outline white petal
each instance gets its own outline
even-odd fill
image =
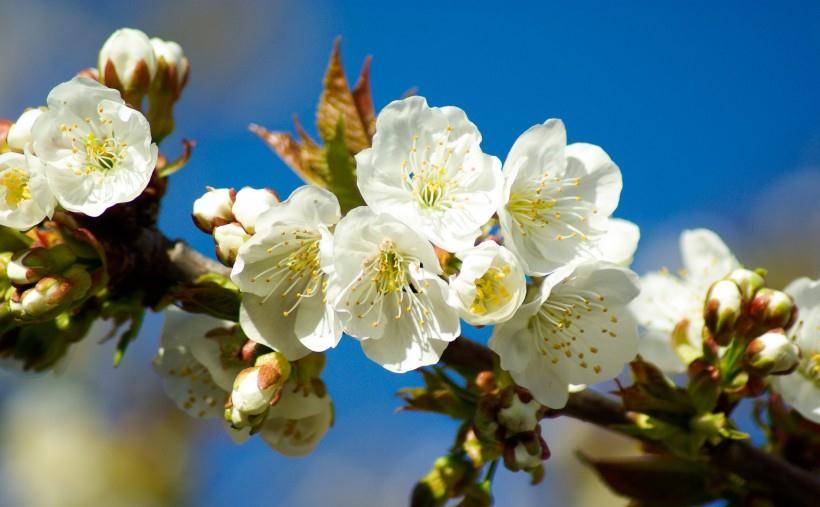
[[[244,293],[240,309],[239,322],[243,330],[249,339],[269,347],[285,355],[288,360],[293,361],[308,355],[311,351],[298,338],[295,330],[296,320],[294,316],[285,317],[278,296],[269,297],[267,301],[262,297],[248,293]]]
[[[741,266],[740,265],[727,246],[715,232],[705,229],[685,230],[681,235],[680,242],[683,264],[687,272],[687,276],[698,289],[703,290],[705,298],[705,290],[715,281],[727,275],[733,270]]]
[[[629,221],[621,219],[611,218],[608,223],[605,235],[601,238],[599,248],[601,252],[601,259],[607,261],[626,266],[632,263],[634,252],[636,251],[640,237],[640,231],[637,225]]]

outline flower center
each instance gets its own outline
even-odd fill
[[[528,327],[534,333],[538,349],[542,356],[549,359],[554,365],[564,358],[576,362],[582,368],[589,367],[587,352],[593,355],[598,353],[598,349],[595,345],[598,339],[592,333],[599,333],[614,338],[618,335],[604,323],[603,315],[609,312],[603,296],[592,291],[580,290],[562,290],[560,286],[555,288],[536,314],[530,320]],[[593,364],[591,369],[598,374],[601,370],[600,364]],[[608,320],[615,325],[619,320],[613,315]]]
[[[269,285],[266,296],[259,303],[263,304],[276,294],[283,299],[290,297],[294,299],[287,310],[282,311],[285,317],[291,314],[298,306],[303,298],[311,297],[320,292],[324,293],[327,281],[321,268],[319,256],[321,234],[307,229],[302,229],[284,233],[285,237],[275,245],[266,249],[267,254],[278,259],[269,267],[250,279],[250,283],[255,283],[261,278],[265,284]]]
[[[11,167],[0,173],[0,185],[5,188],[5,200],[7,205],[13,207],[17,207],[20,202],[31,199],[31,194],[29,186],[29,177],[28,173],[17,167]]]
[[[595,215],[597,211],[591,203],[584,201],[580,195],[565,195],[565,190],[581,186],[581,181],[579,177],[561,178],[557,177],[549,178],[549,173],[544,173],[540,179],[512,192],[506,208],[524,237],[535,229],[544,229],[555,230],[554,239],[559,240],[578,237],[583,241],[587,241],[587,234],[583,231],[589,215]]]
[[[482,277],[475,280],[476,294],[474,299],[470,307],[471,312],[478,315],[484,315],[508,301],[511,295],[504,284],[504,281],[511,271],[509,266],[505,265],[501,269],[492,265]]]
[[[114,169],[123,158],[125,144],[119,144],[113,137],[97,138],[93,132],[88,134],[84,142],[86,158],[86,172],[99,171],[104,172]]]
[[[400,290],[408,284],[408,278],[405,263],[403,257],[399,254],[393,241],[389,240],[384,240],[381,246],[375,262],[377,264],[375,276],[373,278],[376,289],[380,294],[389,294]]]
[[[454,157],[454,150],[448,146],[450,136],[453,131],[453,126],[448,126],[441,139],[431,144],[426,144],[420,151],[418,145],[419,135],[414,135],[412,139],[412,145],[407,159],[402,162],[401,166],[405,187],[411,194],[421,208],[433,210],[441,210],[453,207],[456,198],[453,194],[453,190],[460,186],[467,177],[466,172],[459,165],[459,157]]]

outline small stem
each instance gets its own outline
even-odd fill
[[[485,482],[492,482],[499,463],[499,459],[496,459],[491,462],[483,480]]]

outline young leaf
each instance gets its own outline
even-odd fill
[[[345,143],[352,153],[356,153],[370,146],[370,139],[344,72],[341,60],[340,49],[340,41],[338,37],[334,43],[329,63],[324,80],[324,85],[317,110],[317,128],[322,139],[328,143],[335,138],[338,122],[344,123]]]

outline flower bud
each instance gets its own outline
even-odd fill
[[[189,61],[185,56],[180,45],[174,42],[152,37],[151,42],[157,62],[157,71],[152,83],[148,99],[149,104],[147,116],[151,126],[152,136],[155,141],[161,140],[171,133],[174,128],[173,108],[180,96],[182,90],[187,82],[189,71]]]
[[[279,201],[275,193],[268,189],[257,189],[249,187],[244,187],[237,192],[232,209],[233,215],[238,222],[243,226],[248,233],[254,234],[256,222],[260,215],[269,209]]]
[[[59,276],[49,276],[39,280],[35,286],[26,290],[22,294],[16,293],[11,298],[12,305],[10,307],[17,317],[23,319],[40,319],[57,313],[71,302],[71,284],[66,278]]]
[[[499,423],[511,434],[532,431],[537,426],[539,418],[539,413],[542,407],[532,396],[529,392],[512,387],[508,387],[502,394],[501,407],[497,416]]]
[[[549,458],[550,454],[549,448],[540,433],[540,427],[536,427],[536,431],[532,431],[518,434],[504,442],[503,457],[505,466],[512,471],[526,470],[530,470],[540,466],[543,461]]]
[[[475,472],[468,460],[458,455],[450,455],[437,458],[429,473],[417,483],[413,491],[410,503],[411,507],[440,507],[446,504],[448,499],[460,496],[462,488],[471,482],[472,476]]]
[[[788,328],[792,322],[797,310],[791,297],[784,292],[775,290],[768,288],[762,288],[756,293],[749,306],[748,313],[751,318],[758,324],[759,328],[763,331],[775,328]]]
[[[727,279],[735,282],[740,290],[743,301],[748,303],[753,298],[757,291],[765,286],[765,279],[758,272],[746,269],[740,268],[731,272],[726,278]]]
[[[189,62],[183,51],[182,47],[177,43],[173,41],[166,41],[156,37],[149,39],[154,51],[157,64],[157,72],[155,77],[155,81],[159,87],[171,92],[171,94],[176,100],[187,81],[190,67]]]
[[[788,338],[782,329],[778,328],[770,331],[752,340],[747,347],[744,356],[744,363],[750,371],[759,375],[784,375],[793,372],[798,366],[800,359],[800,348]]]
[[[12,283],[21,285],[32,284],[44,276],[62,271],[75,262],[76,258],[67,245],[61,244],[51,248],[35,247],[24,250],[13,256],[6,266],[6,273],[8,278]]]
[[[242,244],[250,238],[250,236],[239,223],[231,223],[217,227],[213,230],[213,234],[216,245],[216,254],[219,260],[224,264],[230,266],[235,262],[238,251]]]
[[[707,294],[704,310],[704,321],[712,335],[719,344],[725,345],[731,337],[731,331],[742,310],[742,301],[740,289],[736,283],[730,280],[720,280],[712,285]]]
[[[135,107],[139,107],[143,96],[147,93],[157,71],[157,64],[154,50],[148,37],[142,31],[128,28],[124,28],[116,31],[107,39],[99,53],[98,66],[100,81],[106,86],[119,90],[126,102]]]
[[[27,144],[31,142],[31,131],[34,124],[37,119],[44,112],[45,108],[33,108],[25,111],[9,128],[7,136],[7,143],[10,150],[20,153],[24,153],[24,149]]]
[[[210,234],[215,227],[233,222],[234,218],[231,210],[233,205],[236,194],[233,189],[223,188],[217,189],[209,187],[206,193],[194,201],[192,216],[195,224],[203,231]]]
[[[274,398],[290,375],[290,364],[282,353],[273,352],[259,357],[254,367],[243,369],[235,379],[231,396],[231,403],[234,409],[248,415],[257,415],[267,410]]]

